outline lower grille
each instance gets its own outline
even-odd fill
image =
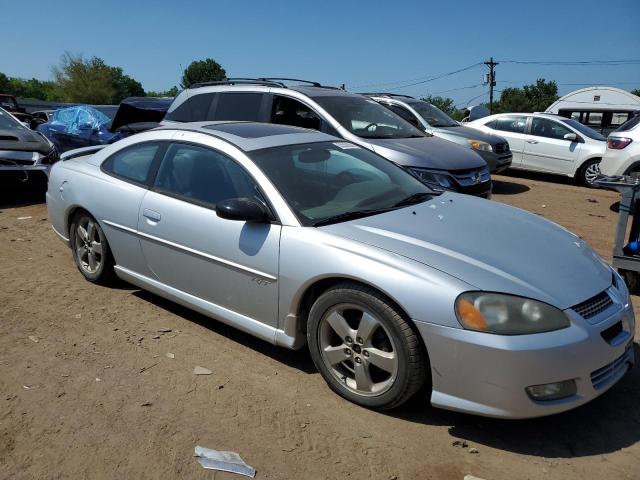
[[[624,354],[614,361],[607,365],[591,373],[591,379],[594,389],[599,390],[609,385],[613,381],[628,370],[629,366],[628,358],[631,347],[628,347]]]
[[[25,165],[27,166],[35,164],[34,160],[12,159],[0,159],[0,166],[4,165],[11,166],[18,166]]]
[[[591,298],[571,308],[585,319],[589,319],[608,309],[613,303],[611,298],[605,290]]]

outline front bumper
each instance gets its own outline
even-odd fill
[[[38,152],[24,151],[0,150],[0,172],[22,172],[26,175],[31,172],[42,172],[48,177],[51,167],[58,159],[57,152],[53,149],[45,155]]]
[[[511,166],[513,155],[511,151],[506,152],[501,154],[493,152],[479,151],[475,151],[484,159],[488,166],[490,171],[492,174],[501,172],[505,170]]]
[[[631,303],[627,305],[616,304],[605,312],[596,324],[589,323],[572,310],[565,311],[571,317],[571,326],[565,329],[533,335],[507,336],[494,335],[416,321],[418,329],[426,345],[431,362],[433,387],[431,401],[434,406],[491,417],[516,419],[546,416],[575,408],[592,400],[606,391],[621,379],[634,362],[633,340],[635,320]],[[560,400],[534,401],[526,394],[525,387],[564,381],[574,379],[577,386],[577,394]],[[623,329],[608,343],[600,333],[617,325],[621,321]]]

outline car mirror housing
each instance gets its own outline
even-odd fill
[[[246,198],[231,198],[217,203],[215,209],[218,216],[223,219],[250,222],[266,222],[270,220],[270,216],[264,205],[254,199]]]
[[[568,133],[563,136],[563,137],[565,140],[569,140],[572,142],[578,142],[579,140],[579,138],[577,134],[575,133]]]

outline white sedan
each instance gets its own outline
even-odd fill
[[[596,131],[572,119],[549,114],[527,113],[503,113],[480,118],[466,125],[490,133],[498,134],[508,140],[513,156],[511,168],[558,174],[573,177],[581,184],[589,186],[599,175],[599,164],[606,150],[606,139]]]

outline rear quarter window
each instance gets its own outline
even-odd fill
[[[138,184],[147,185],[149,180],[152,163],[161,145],[157,143],[146,143],[132,146],[119,151],[114,154],[102,163],[102,170],[116,177]]]

